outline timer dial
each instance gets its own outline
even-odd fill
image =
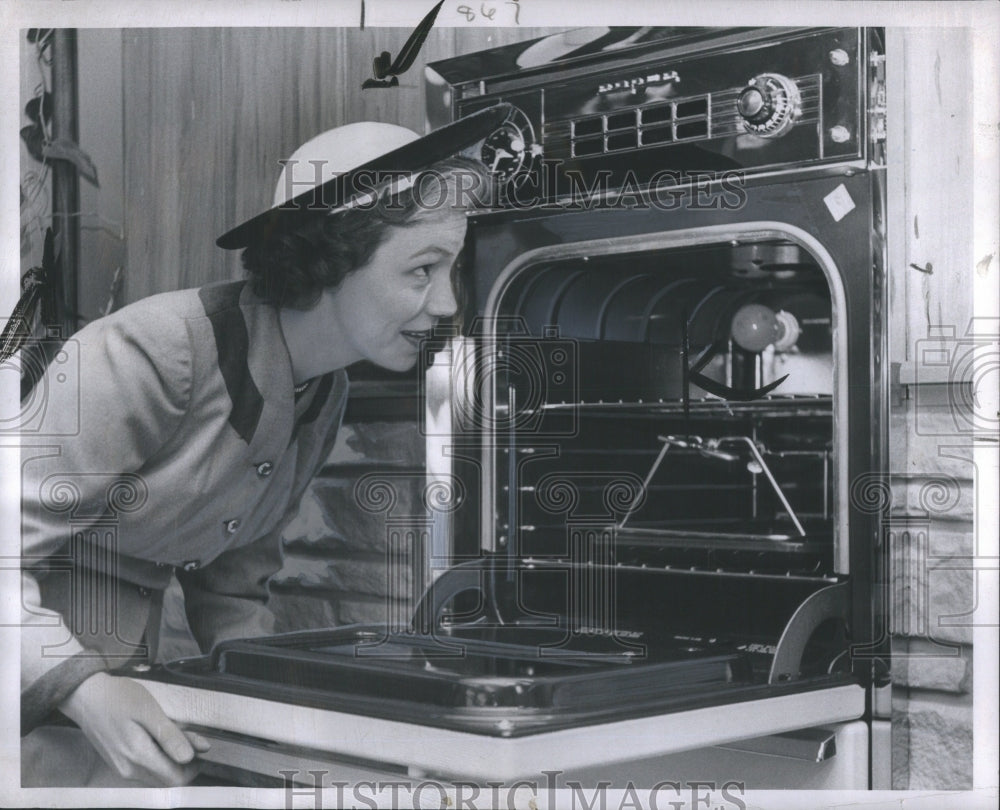
[[[514,176],[529,169],[533,158],[541,153],[541,147],[534,142],[534,132],[530,119],[520,110],[515,107],[503,124],[486,138],[481,148],[480,157],[487,168],[502,184],[509,182]]]
[[[737,111],[746,130],[765,138],[777,138],[787,133],[801,115],[801,98],[797,85],[793,80],[779,74],[765,73],[752,78],[738,96],[736,102]]]

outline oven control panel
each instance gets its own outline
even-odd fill
[[[864,165],[868,151],[867,97],[878,37],[865,29],[758,29],[754,34],[719,28],[683,49],[668,38],[643,42],[636,34],[627,46],[613,43],[592,48],[586,57],[556,59],[545,65],[532,65],[531,55],[545,40],[517,45],[430,65],[429,74],[439,70],[449,77],[450,118],[462,117],[503,101],[517,108],[508,121],[485,140],[479,156],[506,193],[505,202],[512,207],[606,194],[617,189],[648,191],[737,174],[795,172],[830,164]],[[488,79],[475,75],[486,63],[493,66]]]

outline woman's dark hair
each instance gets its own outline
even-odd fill
[[[350,273],[365,265],[384,238],[389,226],[405,226],[424,210],[447,207],[465,209],[481,206],[490,198],[486,190],[492,189],[492,179],[481,162],[457,156],[435,164],[420,175],[412,187],[394,194],[386,189],[373,202],[334,212],[302,210],[280,217],[275,229],[246,248],[241,255],[251,289],[260,299],[277,306],[307,309],[315,303],[324,289],[335,287]]]

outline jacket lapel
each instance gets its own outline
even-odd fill
[[[229,422],[246,445],[252,463],[277,460],[287,448],[292,435],[294,412],[292,375],[290,358],[280,327],[277,308],[260,300],[244,281],[202,287],[199,295],[213,329],[220,371],[230,402]]]
[[[249,361],[249,337],[246,320],[238,302],[245,283],[238,282],[228,284],[207,286],[199,289],[199,295],[213,330],[218,357],[219,366],[232,406],[229,422],[244,441],[250,444],[259,424],[265,401],[250,372]]]

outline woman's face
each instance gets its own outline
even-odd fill
[[[452,316],[458,309],[451,283],[451,268],[464,244],[467,224],[464,213],[449,208],[419,215],[405,225],[390,227],[368,263],[346,276],[338,287],[325,291],[322,304],[338,326],[339,339],[347,341],[349,353],[391,370],[402,371],[412,368],[417,360],[421,341],[439,320]]]

